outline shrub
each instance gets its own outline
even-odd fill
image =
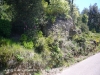
[[[37,36],[38,38],[43,37],[43,35],[42,31],[38,31]]]
[[[15,56],[18,62],[22,62],[24,59],[25,58],[20,55],[18,54]]]
[[[49,48],[51,52],[50,57],[51,57],[50,62],[48,62],[50,68],[53,68],[53,67],[60,67],[64,65],[63,55],[61,50],[59,46],[59,41],[55,40],[52,39],[51,41],[49,39],[51,38],[49,36],[47,41],[49,42],[48,45],[49,45]],[[51,44],[49,44],[51,42]],[[50,42],[49,42],[50,41]],[[51,42],[52,41],[52,42]]]
[[[34,53],[34,51],[30,50],[28,50],[22,47],[21,45],[17,44],[11,44],[13,45],[5,46],[0,47],[0,65],[2,68],[5,67],[10,68],[11,66],[15,67],[14,66],[16,67],[17,62],[19,65],[22,61],[24,63],[30,60],[32,60],[34,55],[30,56],[32,52],[33,55]],[[13,59],[15,63],[16,62],[16,64],[14,63],[9,63],[9,61],[12,61]],[[16,61],[16,60],[17,60],[18,61]]]
[[[39,72],[35,73],[33,74],[35,75],[41,75],[41,73]]]
[[[8,39],[2,38],[0,38],[0,46],[7,46],[12,44],[12,41]]]
[[[54,52],[52,52],[50,56],[51,56],[51,59],[49,63],[48,61],[49,67],[53,68],[53,67],[57,68],[55,67],[60,67],[64,65],[64,63],[63,56],[61,51],[58,52],[60,53]]]
[[[96,33],[96,31],[94,27],[91,31],[94,33]]]
[[[54,14],[52,15],[63,14],[68,15],[68,10],[69,12],[70,8],[67,1],[65,0],[61,1],[63,0],[57,0],[53,1],[55,0],[50,0],[50,2],[51,4],[47,6],[46,11],[47,14]]]
[[[24,41],[23,44],[25,48],[32,49],[34,45],[32,41],[28,42]]]
[[[13,52],[9,47],[9,50],[7,46],[3,46],[1,47],[0,48],[0,65],[4,65],[2,66],[7,67],[7,63],[9,59],[10,60],[12,58]]]
[[[88,33],[89,31],[89,27],[83,23],[82,22],[81,27],[82,32]]]
[[[87,23],[88,21],[88,17],[85,13],[82,17],[82,21],[83,23]]]
[[[54,52],[59,53],[61,49],[60,49],[58,45],[53,45],[52,48]]]
[[[12,27],[9,21],[8,20],[4,20],[0,19],[0,35],[5,37],[9,37],[11,33],[11,29]]]
[[[11,7],[5,3],[3,2],[2,6],[1,4],[0,7],[0,18],[3,19],[11,21],[13,16],[13,14],[11,14]]]
[[[27,36],[24,34],[22,34],[20,40],[21,42],[26,41],[27,41]]]
[[[41,37],[39,38],[38,38],[36,42],[35,47],[36,52],[41,53],[43,51],[48,50],[48,46],[46,42],[45,37]]]

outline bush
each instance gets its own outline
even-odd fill
[[[25,42],[24,40],[23,44],[25,48],[32,49],[34,45],[32,41],[28,42]]]
[[[89,31],[89,27],[83,23],[82,22],[81,27],[82,32],[88,33]]]
[[[82,21],[83,23],[87,23],[88,21],[88,17],[85,13],[82,17]]]
[[[96,31],[94,27],[91,31],[94,33],[96,33]]]
[[[38,73],[34,73],[34,75],[41,75],[41,73],[39,71]]]
[[[21,42],[26,41],[27,41],[27,36],[24,34],[22,34],[20,40]]]
[[[38,38],[35,45],[35,49],[37,53],[40,53],[46,50],[48,50],[48,46],[45,39],[47,39],[45,37],[42,37]]]
[[[0,19],[0,35],[5,37],[9,37],[11,33],[11,29],[12,27],[9,21],[8,20],[4,20]]]
[[[19,67],[16,64],[20,64],[22,61],[24,63],[30,60],[32,60],[34,55],[31,55],[31,53],[34,54],[34,51],[31,50],[28,50],[24,48],[20,44],[14,44],[14,43],[12,45],[9,45],[9,46],[4,46],[4,45],[2,47],[0,47],[0,66],[3,68],[3,67],[6,67],[6,68],[11,68],[11,67]],[[9,63],[10,61],[14,60],[14,63]],[[31,55],[31,56],[30,55]],[[16,63],[16,64],[15,63]]]
[[[38,39],[39,38],[44,36],[43,35],[42,31],[38,31],[37,34]]]
[[[8,39],[2,38],[0,38],[0,46],[8,46],[12,44],[12,41]]]
[[[9,47],[9,50],[7,46],[3,46],[1,47],[0,48],[0,67],[2,64],[3,67],[7,67],[7,62],[12,58],[13,52],[11,49],[11,47]]]
[[[53,1],[55,0],[50,0],[50,4],[51,2],[50,6],[49,4],[46,10],[47,14],[56,14],[54,15],[60,14],[64,14],[68,15],[68,10],[69,12],[70,8],[67,1],[65,0],[61,1],[63,0],[57,0]]]
[[[14,57],[16,57],[17,61],[22,62],[24,59],[25,58],[18,54]]]

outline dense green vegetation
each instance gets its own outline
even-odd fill
[[[13,59],[16,60],[17,60],[18,64],[23,63],[21,62],[27,63],[25,62],[29,61],[34,64],[38,67],[41,67],[39,68],[34,67],[37,69],[37,70],[51,68],[59,67],[64,66],[68,66],[70,63],[71,62],[75,61],[76,62],[74,58],[76,58],[80,56],[86,56],[90,53],[92,52],[94,53],[99,51],[100,47],[100,13],[98,9],[96,8],[99,7],[95,4],[90,6],[90,7],[88,10],[87,8],[83,9],[82,13],[79,13],[78,7],[75,7],[77,6],[73,4],[73,0],[26,0],[28,1],[22,0],[4,0],[4,2],[0,7],[0,64],[7,68],[9,68],[8,62]],[[52,33],[48,36],[46,36],[43,32],[43,27],[48,23],[53,24],[56,20],[59,16],[60,17],[68,19],[73,19],[73,23],[75,26],[76,30],[80,30],[80,33],[75,35],[71,37],[71,39],[66,41],[66,43],[69,43],[65,46],[66,48],[66,50],[62,50],[60,47],[60,45],[63,41],[59,38],[56,39],[52,37]],[[59,37],[61,36],[60,34]],[[71,45],[70,43],[71,41]]]

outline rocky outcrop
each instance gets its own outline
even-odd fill
[[[59,48],[64,51],[65,49],[66,51],[66,45],[67,47],[66,41],[67,41],[73,37],[77,32],[73,23],[73,21],[70,17],[69,19],[59,17],[57,18],[56,18],[55,22],[53,24],[49,22],[46,26],[42,27],[45,29],[43,29],[43,33],[47,36],[51,35],[53,39],[57,40],[59,44]]]
[[[44,34],[48,36],[49,35],[53,35],[54,38],[58,38],[59,37],[65,39],[69,38],[68,37],[76,34],[75,27],[73,23],[73,21],[70,17],[70,19],[59,18],[58,17],[52,25],[52,23],[48,23],[46,26],[45,25],[43,30]]]

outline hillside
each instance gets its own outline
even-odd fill
[[[31,0],[27,1],[19,0],[20,1],[12,0],[4,0],[0,7],[0,71],[4,73],[4,75],[19,75],[17,74],[26,75],[40,75],[41,70],[47,70],[54,68],[65,67],[69,66],[86,58],[89,56],[99,52],[100,50],[100,27],[99,22],[100,22],[99,18],[100,14],[99,10],[95,9],[98,7],[94,4],[87,12],[79,13],[79,12],[78,8],[73,4],[73,0],[49,0]],[[94,9],[97,12],[93,13]],[[84,12],[87,9],[83,9]]]

